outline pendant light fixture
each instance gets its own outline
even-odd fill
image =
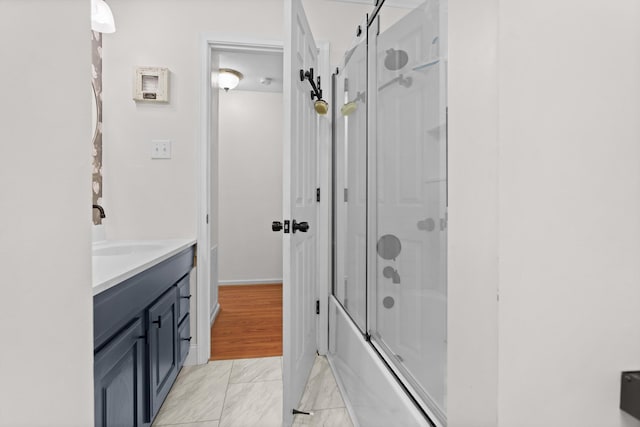
[[[107,3],[103,0],[91,0],[91,26],[92,30],[102,33],[115,33],[115,21],[111,10]]]
[[[225,68],[220,68],[218,74],[218,86],[226,91],[236,88],[243,77],[242,73],[236,70]]]

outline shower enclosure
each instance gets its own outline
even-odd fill
[[[446,81],[447,53],[446,0],[408,1],[396,2],[387,0],[373,12],[334,76],[334,108],[333,293],[330,318],[330,359],[360,425],[446,425],[447,287],[447,114]]]

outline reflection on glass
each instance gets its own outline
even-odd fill
[[[375,70],[369,70],[369,78],[375,79],[377,90],[374,110],[368,113],[376,125],[376,190],[375,210],[377,242],[375,289],[370,300],[372,338],[436,417],[442,420],[446,419],[446,312],[447,300],[446,255],[447,219],[446,208],[446,62],[440,52],[447,52],[442,46],[446,33],[443,1],[429,0],[414,8],[406,9],[383,6],[380,13],[379,33],[369,30],[369,54],[374,56]]]
[[[335,286],[334,293],[362,332],[366,331],[366,208],[367,204],[366,147],[366,45],[362,41],[346,53],[344,65],[337,77],[336,84],[337,113],[335,123],[335,187],[336,197],[335,201],[336,227]]]
[[[446,0],[404,0],[397,2],[387,0],[366,33],[367,43],[361,40],[346,55],[335,82],[334,194],[334,223],[334,294],[361,331],[370,335],[372,344],[377,348],[430,416],[446,423],[447,290],[446,263],[447,236],[446,109]]]

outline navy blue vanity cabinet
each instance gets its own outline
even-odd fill
[[[191,300],[189,276],[187,276],[177,284],[180,298],[179,307],[179,324],[178,328],[179,338],[179,362],[181,367],[183,364],[189,351],[191,339],[190,330],[190,318],[189,314],[190,310],[190,298]]]
[[[189,276],[187,276],[178,282],[177,286],[178,288],[180,301],[179,306],[179,323],[181,323],[189,313],[190,309],[190,301],[191,297],[190,290],[190,285]]]
[[[190,272],[193,266],[195,246],[192,246],[136,275],[94,296],[94,357],[95,427],[146,427],[150,426],[174,382],[190,348],[182,345],[184,334],[188,334],[189,304],[182,303],[181,292],[188,296]]]
[[[179,368],[178,310],[178,289],[175,285],[147,310],[149,340],[149,353],[151,392],[151,408],[152,418],[156,415],[176,378]]]
[[[191,339],[190,330],[190,317],[188,313],[181,322],[179,326],[179,354],[180,352],[179,360],[180,366],[182,366],[188,354],[190,346]]]
[[[132,324],[114,338],[100,351],[95,355],[94,366],[95,426],[142,426],[144,422],[144,398],[145,394],[144,377],[144,362],[145,350],[144,325],[141,319],[136,319]]]

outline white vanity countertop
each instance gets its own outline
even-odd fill
[[[93,243],[92,272],[93,292],[94,296],[169,258],[196,243],[196,239],[172,239],[168,240],[126,240],[102,241]]]

